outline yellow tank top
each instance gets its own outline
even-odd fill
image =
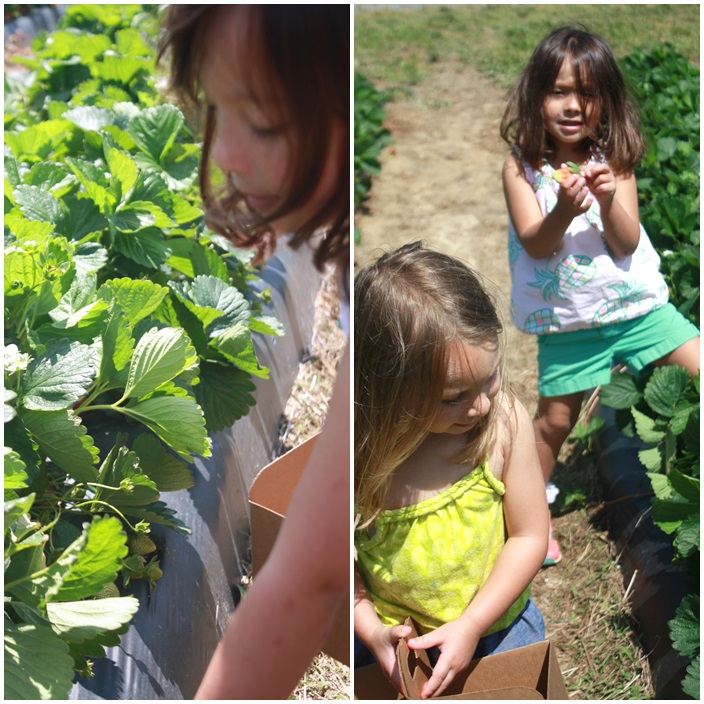
[[[410,615],[425,633],[460,617],[489,576],[506,540],[502,501],[505,488],[484,463],[443,492],[412,506],[383,511],[377,519],[375,534],[370,537],[362,530],[355,534],[357,567],[383,624],[389,626],[400,624]],[[510,625],[525,607],[531,590],[529,585],[520,597],[485,635],[501,630]]]

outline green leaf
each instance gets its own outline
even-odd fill
[[[625,409],[636,405],[641,398],[642,394],[637,387],[636,382],[630,375],[624,374],[613,374],[609,384],[601,388],[599,396],[600,403],[607,407],[617,409]]]
[[[657,443],[664,439],[666,432],[658,428],[656,420],[639,411],[634,406],[631,410],[635,423],[637,434],[645,443]]]
[[[135,232],[117,232],[115,236],[114,248],[129,259],[145,267],[152,269],[159,269],[167,260],[170,255],[171,251],[161,231],[154,227],[147,227]]]
[[[35,499],[35,494],[30,494],[27,496],[4,502],[4,526],[5,530],[9,529],[12,524],[20,518],[23,514],[28,514],[31,509]]]
[[[21,420],[38,445],[40,451],[78,482],[97,481],[97,469],[93,466],[98,460],[98,449],[94,446],[92,438],[86,434],[86,428],[81,424],[80,419],[73,411],[29,411],[21,413]]]
[[[237,367],[252,375],[263,378],[268,378],[269,370],[259,364],[248,326],[243,323],[237,323],[226,328],[215,331],[211,336],[211,347],[215,348]]]
[[[188,336],[179,328],[151,328],[138,342],[130,365],[125,398],[132,397],[139,398],[151,393],[165,383],[173,379],[186,370],[193,369],[198,365],[198,358]]]
[[[131,326],[136,325],[139,321],[153,313],[160,305],[169,292],[167,288],[146,280],[134,280],[127,278],[109,280],[100,288],[98,295],[107,300],[114,298],[127,318]]]
[[[180,110],[172,105],[167,104],[144,110],[142,114],[132,120],[127,130],[141,151],[152,158],[157,165],[166,151],[174,142],[179,133],[185,124],[185,120]]]
[[[684,519],[679,527],[678,527],[674,541],[674,546],[678,554],[687,557],[695,551],[700,551],[700,515],[698,511],[696,514],[691,515]]]
[[[142,470],[155,484],[159,492],[178,491],[187,489],[194,485],[193,473],[188,466],[168,453],[158,439],[147,433],[141,433],[133,443],[132,450],[139,456],[139,465]]]
[[[108,314],[101,336],[102,346],[101,364],[98,376],[98,383],[102,385],[109,382],[115,382],[114,386],[118,386],[115,375],[125,369],[131,359],[134,347],[134,340],[131,327],[119,304],[113,303]]]
[[[671,486],[676,493],[684,499],[693,503],[698,502],[700,495],[700,481],[698,478],[686,475],[681,472],[673,470],[668,476]]]
[[[67,699],[73,677],[73,660],[69,654],[69,649],[66,643],[54,633],[50,627],[29,624],[17,625],[6,620],[4,626],[4,700],[42,700]]]
[[[108,262],[108,252],[103,246],[96,242],[86,242],[76,246],[73,259],[76,266],[76,271],[77,275],[85,276],[99,271]]]
[[[250,407],[255,405],[255,400],[253,394],[256,388],[252,382],[249,374],[237,368],[216,363],[201,361],[199,374],[200,382],[194,389],[197,400],[205,415],[208,432],[212,434],[231,427],[235,421],[245,416],[248,412]]]
[[[180,456],[188,462],[192,462],[192,454],[196,453],[203,456],[211,456],[211,442],[206,433],[203,412],[192,398],[165,397],[161,396],[148,399],[123,409],[126,415],[144,424]]]
[[[124,507],[122,512],[127,515],[152,524],[163,525],[172,529],[183,535],[189,535],[192,531],[178,519],[175,512],[167,507],[165,503],[158,501],[145,507]]]
[[[126,153],[121,151],[116,148],[107,148],[105,154],[107,162],[111,175],[111,180],[118,202],[126,202],[128,196],[137,182],[138,170],[137,166],[131,157]]]
[[[125,534],[120,521],[114,517],[107,516],[95,518],[91,523],[85,524],[82,535],[68,547],[56,563],[62,568],[62,579],[47,591],[47,601],[60,602],[73,602],[94,595],[107,583],[114,581],[121,567],[122,560],[128,553]]]
[[[676,611],[675,618],[669,621],[670,633],[673,645],[684,657],[693,658],[700,654],[700,597],[695,594],[689,594],[683,598]]]
[[[50,192],[56,198],[61,200],[76,187],[76,178],[67,167],[63,164],[52,162],[40,162],[31,168],[24,178],[24,184],[31,186],[36,186],[47,192]]]
[[[120,629],[130,621],[139,607],[139,601],[133,597],[117,597],[85,601],[56,603],[52,602],[47,604],[47,615],[54,631],[64,639],[70,642],[80,642],[94,639],[98,634]]]
[[[682,682],[683,692],[696,700],[700,700],[700,657],[698,654],[697,657],[693,659],[691,663],[687,668],[687,673]]]
[[[140,460],[136,453],[121,445],[121,441],[119,439],[100,471],[101,483],[114,486],[115,490],[101,488],[95,497],[119,509],[126,506],[140,506],[147,505],[159,499],[159,493],[154,482],[150,478],[143,474],[139,464]]]
[[[25,464],[21,459],[18,453],[7,447],[4,447],[4,490],[21,490],[27,488],[28,484],[28,476],[25,470]]]
[[[98,132],[105,126],[114,124],[114,115],[110,110],[93,106],[84,106],[67,111],[63,115],[64,118],[69,120],[85,131],[93,131]]]
[[[640,450],[638,453],[639,460],[649,472],[657,472],[662,469],[663,461],[663,454],[659,447],[655,447],[644,450]]]
[[[283,324],[277,319],[271,316],[263,315],[253,315],[250,321],[250,332],[275,336],[282,336],[286,333]]]
[[[63,199],[64,209],[63,227],[62,231],[65,236],[75,242],[95,233],[102,233],[108,226],[108,222],[96,204],[90,198],[69,196]],[[76,257],[86,257],[88,252],[92,252],[92,256],[100,255],[100,259],[90,263],[95,265],[89,271],[96,271],[107,263],[107,251],[97,242],[83,243],[76,251]],[[82,262],[76,260],[77,268],[81,268]],[[78,251],[82,248],[82,252]]]
[[[63,215],[60,202],[49,192],[36,186],[22,185],[16,188],[14,192],[15,199],[24,214],[28,219],[43,222],[49,222],[61,228]]]
[[[652,376],[646,385],[644,395],[646,401],[653,411],[667,418],[672,418],[679,401],[690,384],[690,376],[685,369],[676,365],[669,365],[655,370]]]
[[[48,343],[45,352],[31,362],[23,378],[23,403],[26,408],[33,410],[63,410],[71,407],[85,395],[92,384],[95,374],[90,348],[80,343],[69,343],[66,339]]]

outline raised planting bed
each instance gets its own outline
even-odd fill
[[[72,699],[192,699],[219,640],[238,601],[243,577],[249,573],[249,535],[248,490],[258,471],[270,461],[278,440],[279,422],[297,372],[302,351],[309,345],[313,326],[315,297],[321,280],[305,251],[297,253],[284,249],[261,271],[262,285],[272,288],[271,314],[281,320],[286,330],[285,337],[257,340],[257,353],[271,371],[270,380],[256,380],[256,406],[230,428],[212,436],[212,456],[206,459],[198,458],[191,467],[196,481],[191,489],[170,493],[163,500],[192,531],[189,536],[155,525],[150,536],[155,541],[162,575],[153,591],[143,579],[121,591],[139,598],[139,608],[118,646],[106,649],[106,656],[93,661],[94,678],[77,677],[68,697]],[[102,429],[108,446],[120,430],[113,425]]]
[[[655,525],[651,517],[653,491],[645,469],[638,459],[638,451],[644,447],[637,441],[624,437],[616,425],[613,411],[600,405],[597,414],[605,420],[604,426],[594,440],[599,472],[603,483],[604,499],[608,508],[610,537],[616,546],[625,584],[630,595],[633,614],[639,624],[642,644],[649,657],[656,698],[677,699],[689,698],[683,693],[681,683],[690,660],[680,656],[673,648],[669,633],[668,622],[674,618],[676,609],[688,590],[687,576],[672,564],[674,553],[671,538]]]

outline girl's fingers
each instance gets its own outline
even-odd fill
[[[421,698],[424,699],[440,695],[450,684],[454,678],[454,673],[450,670],[439,669],[440,661],[438,663],[433,671],[433,674],[424,687],[421,693]]]

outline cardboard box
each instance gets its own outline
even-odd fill
[[[553,647],[548,640],[472,661],[467,670],[439,696],[432,699],[473,699],[478,700],[569,699]],[[423,685],[429,678],[432,670],[425,651],[411,651],[403,639],[397,646],[397,656],[402,683],[403,693],[398,692],[386,679],[378,665],[374,664],[354,670],[354,687],[355,699],[362,700],[397,699],[419,699]]]
[[[267,559],[283,521],[291,498],[311,455],[317,434],[297,447],[278,458],[261,470],[251,486],[249,499],[252,554],[252,569],[254,577]],[[346,665],[350,666],[350,599],[348,595],[339,606],[328,638],[322,651]]]

